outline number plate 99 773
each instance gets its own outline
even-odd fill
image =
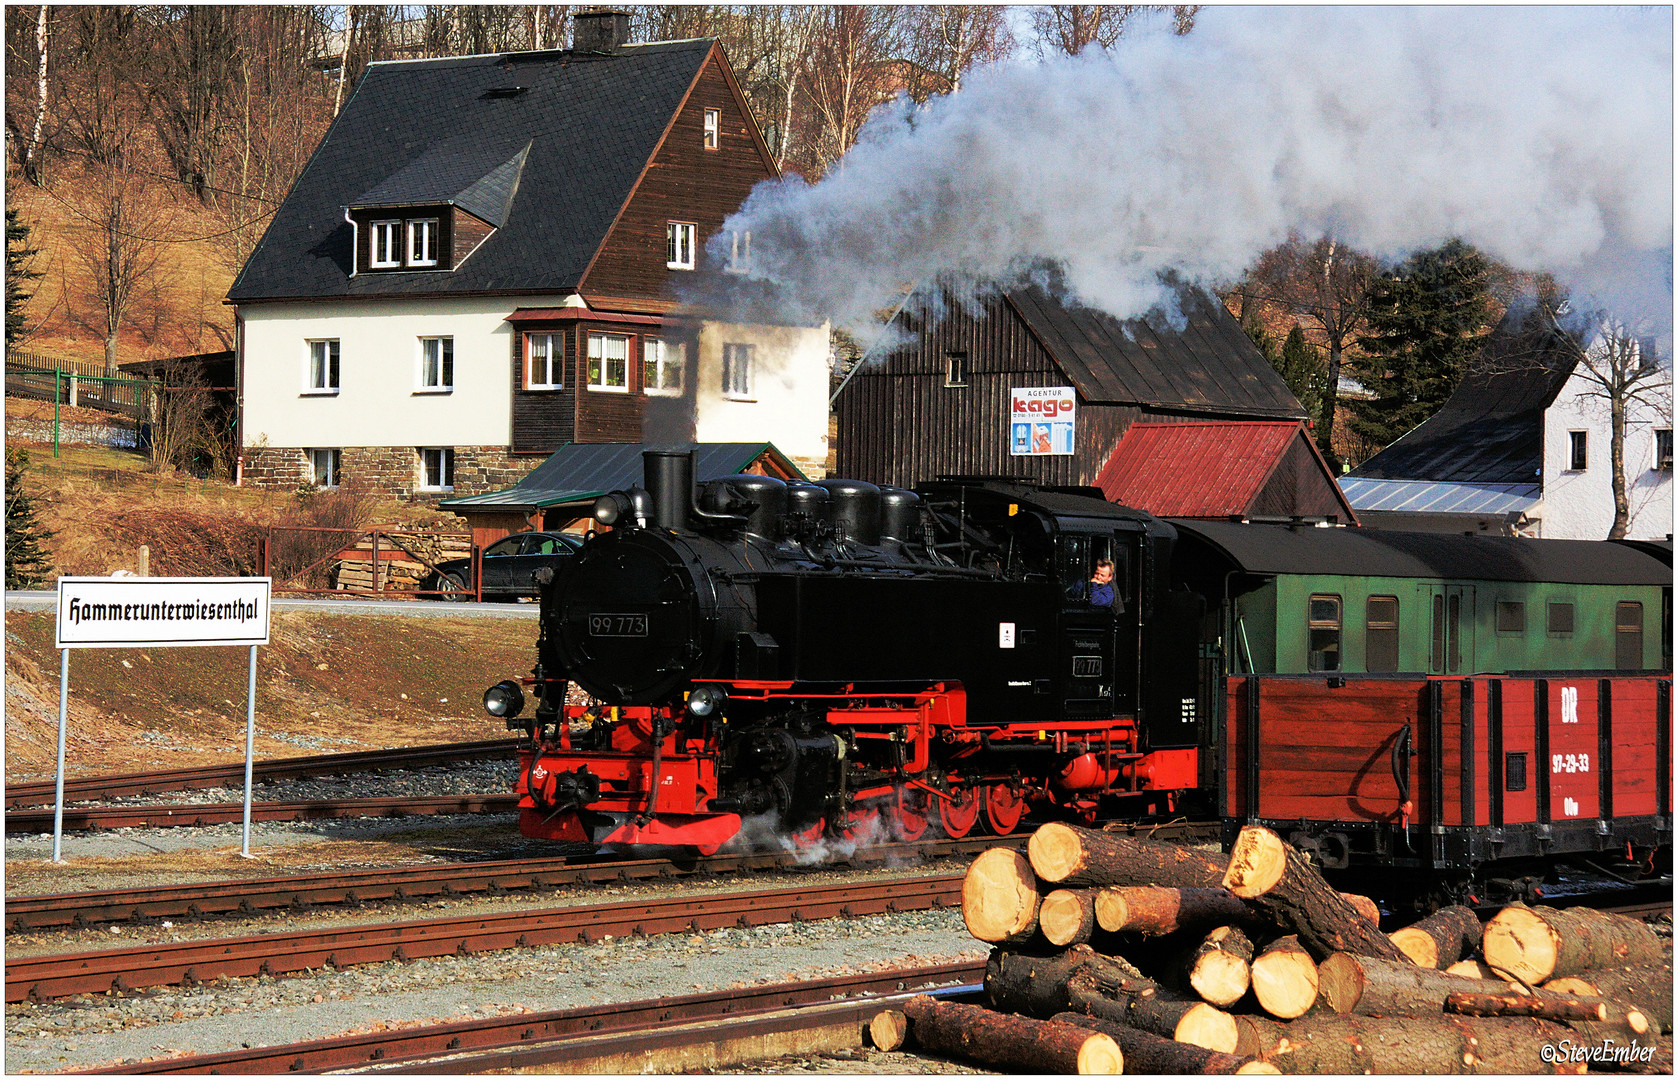
[[[615,614],[601,613],[589,615],[589,632],[591,636],[612,637],[648,637],[648,617],[644,614]]]

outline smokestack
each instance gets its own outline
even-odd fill
[[[678,531],[687,530],[694,493],[694,458],[690,450],[647,450],[643,452],[645,486],[651,495],[654,506],[654,520],[657,527]]]
[[[615,53],[628,40],[630,14],[624,11],[602,9],[578,13],[573,16],[573,52]]]

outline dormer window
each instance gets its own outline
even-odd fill
[[[704,126],[703,145],[705,149],[714,150],[719,148],[720,142],[720,109],[704,109]]]
[[[428,267],[437,265],[438,218],[434,218],[411,219],[407,223],[408,245],[408,265],[414,267]]]
[[[399,266],[401,259],[398,236],[402,222],[398,220],[378,220],[370,223],[371,258],[370,266],[374,268],[390,268]]]

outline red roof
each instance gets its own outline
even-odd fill
[[[1296,438],[1309,439],[1299,421],[1203,422],[1137,423],[1130,426],[1097,476],[1096,483],[1108,500],[1165,517],[1213,518],[1246,515]],[[1324,477],[1333,485],[1325,465]]]

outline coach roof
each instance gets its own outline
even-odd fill
[[[1631,546],[1597,541],[1539,539],[1394,531],[1359,528],[1333,528],[1170,519],[1181,534],[1203,540],[1248,573],[1262,575],[1297,575],[1316,574],[1375,577],[1667,586],[1673,583],[1671,570],[1649,555]]]

